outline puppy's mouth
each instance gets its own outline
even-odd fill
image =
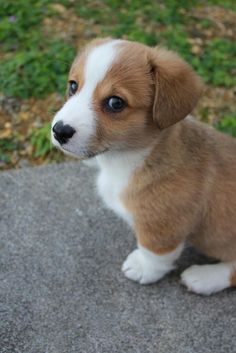
[[[100,146],[100,149],[92,148],[92,145],[89,149],[82,145],[78,144],[74,141],[70,141],[66,143],[59,143],[57,139],[56,140],[52,133],[51,142],[60,150],[64,153],[68,155],[76,158],[80,160],[82,160],[92,158],[105,153],[105,152],[109,151],[109,147]]]
[[[83,160],[95,157],[102,154],[110,150],[107,148],[105,148],[99,151],[91,151],[87,150],[79,151],[80,152],[73,151],[65,144],[61,145],[60,144],[60,149],[64,152],[69,155],[77,158]]]

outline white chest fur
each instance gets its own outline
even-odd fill
[[[104,201],[106,205],[125,220],[132,226],[133,220],[132,214],[127,210],[122,200],[121,196],[123,192],[127,186],[135,170],[142,165],[145,158],[148,154],[151,151],[146,149],[145,150],[133,152],[113,153],[107,153],[96,158],[100,167],[100,171],[97,180],[97,184],[98,192]]]

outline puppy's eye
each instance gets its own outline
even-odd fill
[[[114,96],[107,98],[104,103],[104,108],[109,111],[112,112],[120,112],[124,109],[126,105],[125,101],[121,98],[117,96]]]
[[[72,80],[70,81],[69,82],[69,96],[71,96],[75,94],[78,88],[78,83],[76,81]]]

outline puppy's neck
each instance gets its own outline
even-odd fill
[[[113,173],[120,173],[120,172],[125,170],[125,169],[130,171],[135,169],[141,166],[146,158],[151,153],[153,146],[150,146],[145,148],[129,151],[107,151],[107,152],[96,157],[99,167],[104,170],[109,170]]]

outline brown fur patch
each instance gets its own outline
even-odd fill
[[[231,261],[236,259],[236,219],[235,215],[236,209],[236,184],[235,180],[236,170],[235,156],[236,152],[236,141],[228,137],[218,133],[214,130],[197,122],[186,120],[163,131],[157,138],[156,144],[151,154],[146,160],[144,166],[137,171],[123,194],[123,199],[126,206],[134,216],[136,234],[139,242],[153,252],[160,253],[174,249],[187,238],[204,253],[224,261]]]
[[[202,84],[200,79],[188,64],[180,58],[177,54],[162,48],[149,49],[149,57],[150,63],[152,67],[155,87],[155,98],[153,108],[153,115],[154,119],[158,124],[161,129],[169,127],[187,116],[194,108],[200,96],[202,89]]]
[[[236,268],[235,268],[232,274],[231,279],[231,285],[232,287],[236,287]]]

